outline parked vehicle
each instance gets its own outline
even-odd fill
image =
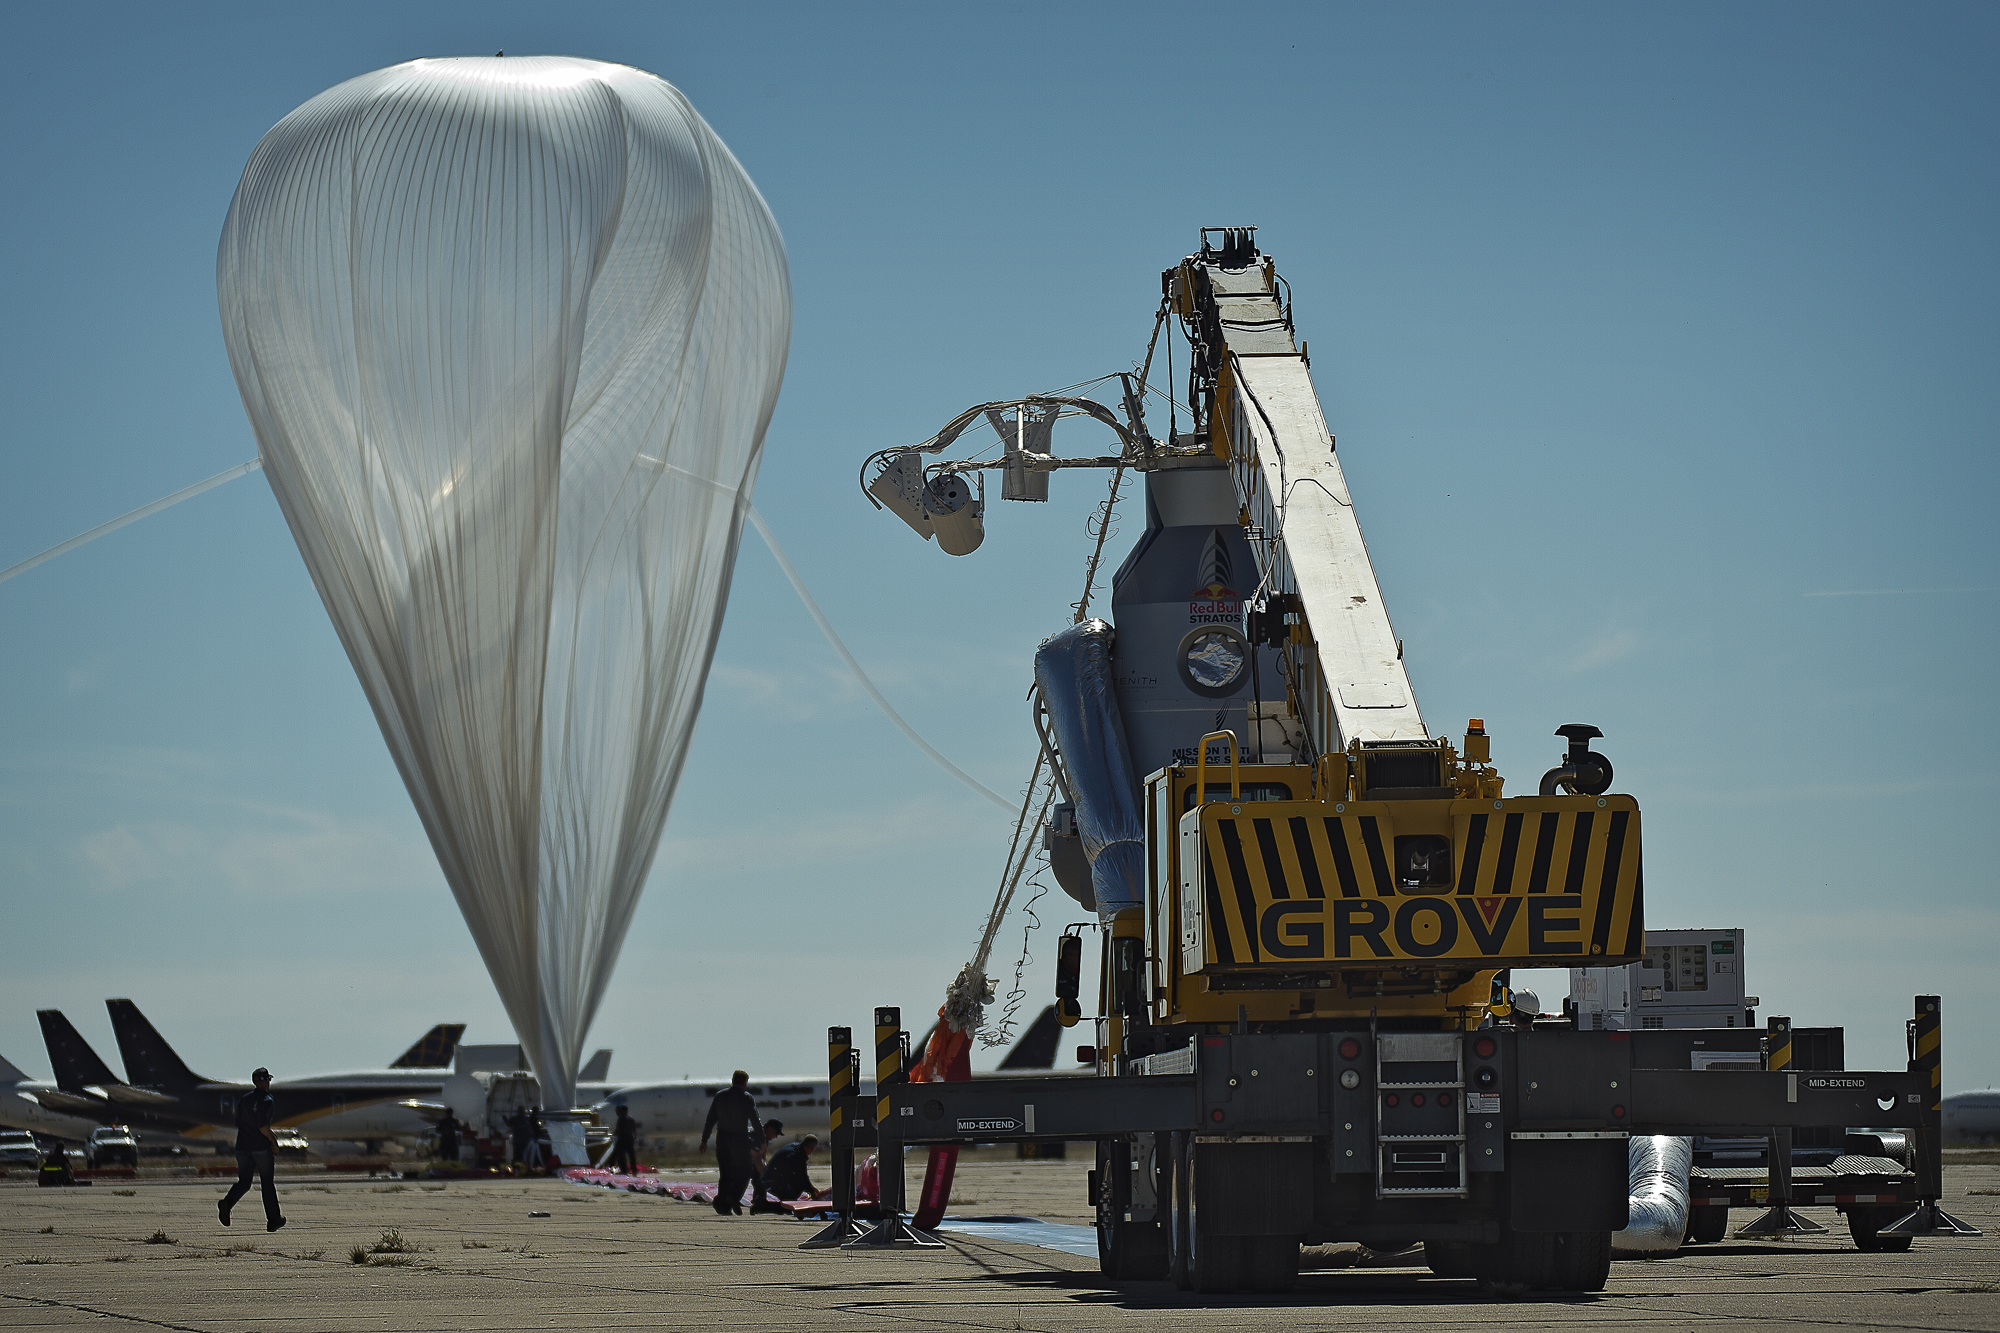
[[[124,1166],[136,1168],[138,1164],[138,1146],[136,1138],[130,1129],[121,1125],[110,1125],[92,1131],[85,1145],[84,1153],[87,1167],[94,1169],[111,1166]]]
[[[33,1168],[38,1166],[42,1157],[42,1151],[33,1134],[27,1131],[0,1130],[0,1166],[22,1166]]]

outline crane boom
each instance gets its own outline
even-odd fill
[[[1211,448],[1230,464],[1260,572],[1262,599],[1296,627],[1279,642],[1295,704],[1314,755],[1344,751],[1353,743],[1422,741],[1428,738],[1335,448],[1271,260],[1256,252],[1253,228],[1231,229],[1220,248],[1211,246],[1205,229],[1201,251],[1164,275],[1169,297],[1196,347],[1195,375],[1205,382]]]

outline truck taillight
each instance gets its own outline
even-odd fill
[[[1341,1041],[1338,1048],[1338,1052],[1342,1059],[1351,1060],[1357,1059],[1361,1052],[1360,1043],[1355,1039],[1350,1037]]]
[[[1497,1050],[1497,1045],[1493,1038],[1486,1036],[1481,1036],[1474,1042],[1474,1054],[1481,1059],[1491,1059]]]

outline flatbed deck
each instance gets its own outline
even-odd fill
[[[1794,1167],[1791,1175],[1794,1205],[1916,1205],[1915,1176],[1891,1159],[1843,1155],[1825,1167]],[[1768,1173],[1764,1167],[1696,1167],[1690,1173],[1690,1207],[1765,1207],[1769,1197]]]

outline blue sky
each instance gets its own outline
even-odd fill
[[[213,249],[237,175],[260,135],[293,106],[352,74],[422,55],[561,52],[637,64],[682,87],[746,165],[786,232],[796,301],[795,341],[756,500],[859,656],[924,733],[992,787],[1017,790],[1033,757],[1023,700],[1032,650],[1076,597],[1098,479],[1060,476],[1048,506],[1006,506],[976,556],[952,561],[864,503],[852,480],[867,451],[920,439],[965,405],[1123,370],[1141,355],[1161,271],[1193,247],[1200,224],[1253,223],[1284,273],[1426,719],[1441,733],[1482,715],[1516,793],[1556,758],[1555,725],[1590,720],[1646,814],[1650,924],[1746,927],[1750,987],[1799,1023],[1846,1023],[1851,1064],[1897,1064],[1910,994],[1946,995],[1952,1087],[2000,1079],[2000,1036],[1972,1018],[1992,990],[1995,686],[2000,570],[1993,517],[2000,279],[1995,235],[2000,15],[1986,5],[1258,6],[982,6],[49,6],[9,11],[0,351],[0,566],[254,454],[220,341]],[[33,1009],[60,1006],[110,1055],[104,996],[131,995],[206,1072],[379,1063],[437,1020],[469,1021],[469,1039],[508,1040],[499,1006],[266,485],[253,475],[0,587],[0,1054],[45,1070]],[[827,1023],[865,1024],[876,1003],[928,1013],[969,949],[997,876],[1007,823],[924,760],[871,709],[753,539],[746,543],[693,752],[656,869],[593,1035],[627,1075],[814,1068]],[[1028,977],[1036,1008],[1048,990],[1049,929]]]

